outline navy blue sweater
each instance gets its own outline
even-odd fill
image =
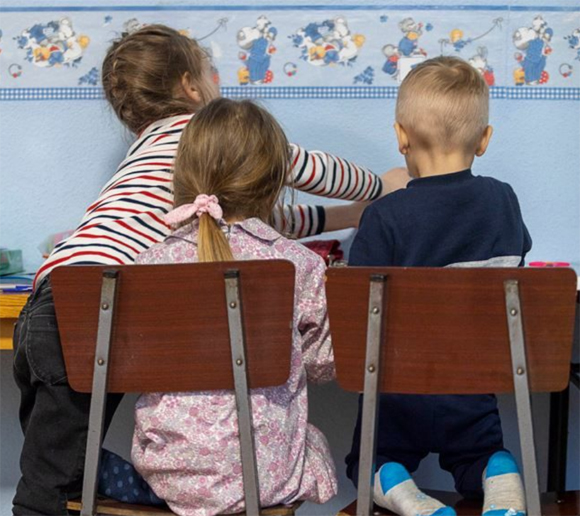
[[[460,172],[415,179],[409,182],[407,188],[394,192],[375,202],[366,209],[362,217],[359,230],[351,247],[349,265],[360,266],[419,266],[440,267],[452,265],[457,266],[522,266],[526,254],[531,248],[531,238],[523,221],[517,197],[509,185],[489,177],[473,176],[470,169]]]

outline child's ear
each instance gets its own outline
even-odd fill
[[[394,127],[396,134],[398,142],[399,152],[404,155],[408,154],[409,148],[409,140],[408,135],[404,128],[397,122],[395,122]]]
[[[488,125],[485,129],[483,133],[480,141],[476,149],[475,154],[476,156],[480,157],[486,152],[488,145],[493,133],[493,127]]]
[[[193,85],[189,72],[187,72],[182,76],[181,83],[181,87],[184,95],[198,105],[202,104],[202,98],[199,92]]]

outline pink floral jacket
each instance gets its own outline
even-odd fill
[[[324,503],[337,493],[337,484],[334,465],[326,439],[320,431],[308,423],[307,380],[317,382],[330,381],[335,375],[330,339],[324,285],[325,266],[322,259],[296,242],[286,239],[258,219],[249,219],[225,228],[235,259],[288,259],[296,268],[294,326],[291,372],[288,382],[280,387],[252,390],[251,399],[258,466],[261,504],[267,506],[302,500]],[[242,511],[244,507],[237,418],[234,396],[231,391],[142,394],[136,405],[132,458],[136,467],[157,494],[179,515],[205,516]],[[181,228],[163,242],[138,255],[136,262],[142,264],[183,263],[197,261],[197,223]]]

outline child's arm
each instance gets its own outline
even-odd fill
[[[279,232],[291,238],[303,238],[326,232],[358,227],[360,216],[369,203],[363,202],[355,202],[344,205],[327,206],[315,205],[278,205],[273,214],[273,227]]]
[[[309,205],[278,205],[273,215],[273,225],[276,230],[293,238],[302,238],[315,235],[329,231],[334,231],[351,228],[357,228],[363,211],[368,206],[368,202],[353,202],[349,204],[331,206]],[[410,179],[406,168],[394,168],[380,176],[381,188],[381,195],[385,195],[399,189],[404,188]],[[349,163],[333,156],[315,151],[314,157],[309,158],[311,164],[316,163],[320,164],[320,155],[324,154],[328,160],[335,160],[335,163]],[[298,169],[297,164],[304,162],[296,161],[296,157],[303,157],[309,153],[293,145],[294,158],[292,163],[296,163],[292,173]],[[348,164],[347,170],[361,169],[352,164]],[[368,172],[375,178],[374,174]]]
[[[370,202],[352,202],[354,203],[331,206],[323,206],[324,214],[324,224],[321,232],[334,231],[351,228],[358,228],[362,214]],[[405,188],[410,179],[407,168],[393,168],[380,176],[382,187],[382,196],[386,195],[400,189]]]
[[[305,192],[326,197],[357,201],[364,201],[373,200],[381,196],[383,186],[381,179],[369,170],[335,156],[319,151],[308,151],[294,144],[291,144],[291,183],[292,187]]]
[[[298,308],[301,312],[298,329],[302,337],[302,359],[307,375],[308,381],[319,383],[330,381],[335,378],[334,358],[331,343],[324,282],[326,266],[322,260],[316,256],[315,266],[304,275],[302,281],[296,285],[297,289]]]

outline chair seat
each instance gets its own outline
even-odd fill
[[[559,500],[555,493],[548,493],[542,494],[541,500],[542,504],[542,516],[576,516],[580,515],[580,491],[570,491],[562,495]],[[425,493],[439,500],[445,504],[454,507],[458,516],[481,516],[482,504],[482,500],[465,500],[459,494],[452,492],[425,490]],[[338,516],[356,516],[356,500],[341,511]],[[375,505],[373,513],[373,516],[390,516],[394,514],[386,509],[381,508]]]
[[[156,507],[124,503],[109,499],[103,498],[99,498],[97,502],[97,512],[99,515],[124,516],[165,516],[175,514],[167,507]],[[289,506],[281,505],[267,508],[263,508],[260,512],[261,516],[294,516],[296,510],[302,505],[303,501],[298,501]],[[67,502],[67,509],[74,511],[80,511],[82,504],[80,499]],[[246,512],[229,515],[230,516],[246,516]]]

